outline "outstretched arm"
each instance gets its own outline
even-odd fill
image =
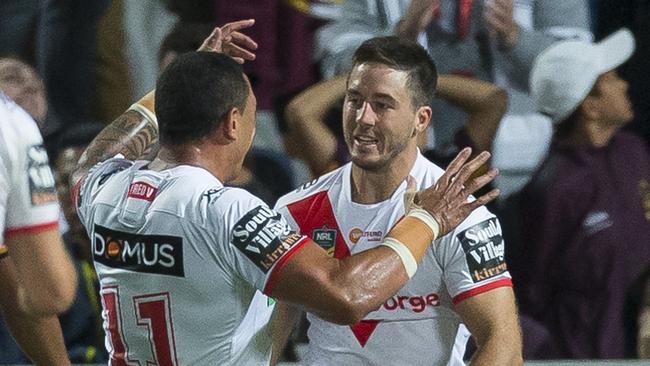
[[[337,103],[341,103],[345,93],[346,75],[340,75],[333,79],[319,82],[305,90],[291,100],[286,109],[285,116],[289,130],[287,138],[292,141],[291,145],[299,149],[300,158],[304,159],[311,171],[313,177],[317,177],[328,172],[336,163],[337,139],[326,124],[326,118],[328,113]]]
[[[381,245],[340,260],[329,257],[323,249],[311,241],[295,252],[274,274],[275,278],[265,290],[268,295],[298,306],[328,321],[340,324],[354,324],[377,308],[404,285],[415,272],[420,261],[434,239],[448,233],[459,224],[475,209],[497,197],[498,191],[494,190],[472,202],[467,200],[470,195],[491,181],[497,174],[496,169],[473,179],[469,178],[490,156],[485,151],[467,164],[472,149],[463,149],[434,187],[418,192],[413,210],[406,209],[407,215],[391,229]]]
[[[154,91],[152,91],[137,102],[102,131],[91,143],[81,157],[76,170],[71,176],[72,187],[77,187],[81,180],[94,165],[121,153],[126,159],[135,160],[154,157],[158,147],[158,128],[154,112]],[[242,63],[246,60],[252,60],[256,57],[250,50],[257,49],[257,44],[251,39],[239,31],[254,25],[254,20],[250,19],[230,23],[216,28],[198,50],[222,53],[229,55],[237,62]]]

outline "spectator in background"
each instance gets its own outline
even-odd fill
[[[44,128],[48,109],[46,93],[43,81],[31,66],[15,58],[0,58],[0,90],[7,96],[24,109],[37,123],[40,129]]]
[[[286,146],[294,149],[293,154],[306,162],[314,177],[322,175],[348,162],[349,156],[343,137],[341,114],[341,106],[346,89],[347,75],[341,75],[332,79],[319,82],[292,99],[285,113],[288,130],[286,138]],[[460,130],[455,141],[459,150],[469,145],[476,151],[491,151],[492,143],[502,117],[506,111],[508,98],[505,91],[488,82],[456,75],[439,75],[435,96],[459,107],[467,113],[468,118],[464,128]],[[451,159],[447,156],[438,156],[430,154],[429,159],[445,167]],[[427,141],[420,141],[418,146],[423,147]]]
[[[548,120],[532,114],[534,109],[527,94],[528,75],[535,56],[558,39],[576,37],[591,41],[586,0],[530,0],[526,1],[498,0],[346,0],[340,18],[317,32],[315,56],[320,62],[323,77],[328,78],[350,69],[350,56],[361,42],[375,36],[394,34],[417,41],[428,49],[443,74],[460,74],[493,81],[508,92],[510,99],[508,114],[496,137],[492,164],[500,169],[501,173],[494,182],[502,191],[502,198],[522,187],[545,154],[551,135],[551,126]],[[455,133],[468,118],[458,109],[438,100],[433,102],[434,115],[441,116],[434,127],[435,149],[445,154],[452,148]]]
[[[639,0],[597,0],[598,18],[595,36],[599,39],[622,27],[628,27],[634,35],[636,40],[636,51],[629,61],[620,67],[621,76],[630,84],[629,93],[635,112],[635,118],[629,126],[629,129],[643,136],[648,144],[650,141],[650,99],[648,95],[650,88],[650,72],[648,72],[648,60],[650,60],[650,12],[650,2]]]
[[[598,43],[571,41],[558,43],[542,53],[535,63],[531,76],[532,95],[540,112],[549,115],[555,125],[554,141],[548,156],[522,193],[520,209],[522,222],[521,239],[509,246],[508,260],[514,280],[523,321],[525,356],[532,358],[621,358],[625,357],[623,315],[624,302],[631,285],[650,263],[650,155],[646,145],[639,137],[621,130],[634,116],[627,92],[628,84],[618,76],[616,69],[630,57],[634,50],[634,39],[628,30],[622,30]]]

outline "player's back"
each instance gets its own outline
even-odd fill
[[[113,365],[154,362],[159,365],[267,364],[269,355],[267,328],[250,330],[239,327],[256,289],[241,276],[228,234],[239,218],[236,207],[243,201],[254,201],[255,197],[242,190],[224,187],[216,178],[201,168],[181,166],[160,172],[145,169],[146,162],[133,163],[122,159],[112,159],[93,168],[82,188],[78,206],[82,220],[92,238],[95,266],[101,282],[101,293],[104,310],[104,326],[107,330],[107,343]]]

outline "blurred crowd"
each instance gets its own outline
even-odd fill
[[[56,175],[64,240],[75,259],[80,280],[76,302],[60,319],[72,363],[106,362],[97,279],[93,267],[89,240],[72,207],[68,177],[81,153],[99,131],[154,86],[158,74],[180,54],[196,50],[215,25],[253,17],[257,22],[248,34],[258,42],[257,59],[244,65],[258,99],[257,134],[241,174],[235,182],[270,204],[299,185],[347,163],[349,156],[343,137],[340,116],[352,54],[363,41],[376,36],[395,35],[417,41],[429,51],[440,74],[431,127],[419,144],[426,157],[444,167],[463,146],[493,152],[491,165],[501,171],[494,185],[503,192],[491,209],[500,219],[506,242],[506,258],[514,283],[523,331],[525,359],[573,359],[650,358],[650,124],[650,76],[646,61],[650,59],[650,3],[638,0],[268,0],[244,1],[204,0],[3,0],[0,4],[0,90],[26,110],[38,122]],[[558,68],[532,72],[536,62],[559,41],[600,41],[625,26],[635,39],[612,38],[621,59],[617,71],[604,69],[591,75],[587,66],[557,80],[592,78],[588,87],[567,96],[578,98],[563,111],[560,100],[547,100],[543,110],[535,93],[546,93],[544,82],[557,79],[564,61],[552,59]],[[28,363],[4,327],[0,326],[0,364]],[[304,341],[304,322],[285,351],[288,360],[295,360],[293,344]]]

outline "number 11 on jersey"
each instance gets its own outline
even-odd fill
[[[153,364],[163,366],[178,366],[171,312],[171,303],[169,293],[146,294],[132,297],[135,311],[136,324],[132,325],[124,324],[120,303],[119,286],[106,286],[101,292],[103,307],[103,314],[110,345],[109,349],[111,365],[118,366]],[[147,332],[154,359],[145,361],[129,358],[128,344],[124,338],[123,326],[131,327],[136,326]]]

